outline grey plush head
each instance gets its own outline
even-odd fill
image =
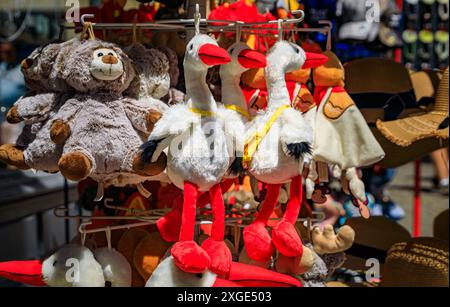
[[[169,65],[170,87],[174,87],[173,88],[177,86],[180,74],[180,70],[178,66],[179,62],[178,60],[178,56],[175,51],[174,51],[170,48],[166,46],[162,47],[157,48],[167,56],[169,63]]]
[[[78,47],[74,48],[68,56],[63,73],[63,77],[69,85],[79,92],[87,93],[88,92],[105,92],[117,94],[123,93],[129,86],[135,75],[131,60],[117,45],[99,40],[88,40],[81,43]]]
[[[53,65],[55,59],[59,53],[61,47],[60,44],[50,44],[36,48],[26,59],[24,59],[21,64],[21,70],[24,76],[27,87],[32,90],[50,90],[48,80],[49,76],[51,73]]]
[[[136,73],[136,75],[130,86],[124,94],[137,99],[151,97],[158,99],[166,95],[170,87],[169,62],[166,55],[156,49],[148,49],[141,44],[135,44],[124,50],[131,59],[132,59]]]
[[[57,55],[54,60],[50,74],[48,80],[48,84],[50,88],[54,91],[59,92],[68,92],[71,88],[67,83],[65,79],[63,74],[70,54],[72,50],[78,47],[82,43],[78,38],[74,38],[60,44],[60,49]]]

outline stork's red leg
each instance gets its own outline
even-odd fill
[[[188,182],[184,182],[184,196],[181,228],[178,242],[172,247],[171,252],[176,265],[183,271],[191,273],[203,273],[210,265],[210,259],[208,255],[194,240],[194,236],[196,216],[196,204],[198,196],[198,188],[195,184]]]
[[[181,226],[182,215],[183,205],[183,195],[180,195],[174,199],[173,203],[172,210],[157,221],[157,227],[163,239],[168,242],[178,242]]]
[[[225,216],[225,209],[222,194],[221,185],[217,184],[210,189],[209,193],[212,205],[213,221],[211,232],[211,237],[203,242],[202,246],[209,255],[211,262],[210,269],[221,277],[227,277],[231,268],[232,257],[231,252],[224,242]]]
[[[210,193],[203,193],[199,198],[197,204],[199,208],[201,208],[205,207],[208,203],[212,203],[210,196]],[[234,179],[224,179],[220,184],[221,189],[223,193],[227,192],[235,182]]]
[[[290,188],[290,198],[286,208],[286,210],[282,220],[273,227],[272,234],[272,239],[275,246],[280,253],[288,257],[294,257],[301,256],[303,252],[303,244],[295,228],[295,224],[299,214],[302,202],[303,189],[301,176],[298,176],[294,178],[293,177]]]
[[[267,190],[266,196],[261,206],[261,208],[254,222],[245,228],[243,233],[244,241],[248,256],[252,259],[258,261],[267,261],[271,256],[273,252],[272,240],[269,233],[265,227],[277,203],[281,187],[281,184],[269,184]]]

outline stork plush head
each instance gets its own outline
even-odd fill
[[[306,69],[310,68],[314,68],[324,64],[327,62],[327,57],[321,54],[305,52],[301,47],[295,44],[285,41],[280,41],[273,46],[269,52],[268,57],[268,65],[267,69],[275,69],[274,65],[278,67],[283,67],[286,73],[295,71],[301,68]],[[272,74],[265,74],[268,75],[274,75]]]
[[[188,44],[186,50],[184,62],[184,66],[192,71],[205,71],[213,66],[225,64],[230,62],[230,57],[225,49],[220,48],[215,40],[207,35],[199,34],[194,36]]]
[[[241,75],[246,71],[253,68],[264,68],[267,63],[265,55],[261,53],[251,49],[248,45],[243,42],[238,42],[228,47],[228,52],[230,56],[231,61],[227,64],[221,67],[221,73],[226,72],[233,73],[233,75]]]

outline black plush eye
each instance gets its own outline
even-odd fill
[[[296,53],[298,54],[300,51],[298,48],[295,48]]]
[[[53,266],[56,266],[58,262],[59,261],[54,261],[53,264]]]
[[[98,57],[102,57],[105,55],[101,52],[97,54]]]
[[[193,50],[193,46],[194,47],[192,43],[189,48],[189,50]]]
[[[109,52],[108,55],[113,56],[114,56],[112,52]]]
[[[234,48],[230,49],[229,53],[233,53],[234,52]]]

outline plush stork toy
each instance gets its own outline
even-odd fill
[[[267,65],[265,74],[269,96],[266,111],[257,115],[248,128],[244,156],[244,161],[248,166],[249,172],[258,180],[268,184],[268,192],[254,223],[244,228],[244,240],[247,251],[250,258],[259,261],[264,261],[270,258],[273,252],[272,241],[281,254],[290,257],[302,256],[303,246],[294,226],[299,213],[302,197],[302,172],[304,155],[310,154],[313,138],[311,128],[298,111],[291,107],[291,101],[286,84],[285,76],[286,72],[291,72],[301,67],[306,68],[318,66],[326,62],[326,57],[319,54],[307,54],[297,45],[284,41],[280,41],[273,46],[267,57]],[[291,182],[290,198],[283,219],[272,229],[272,239],[265,227],[278,199],[281,184]]]
[[[148,161],[157,159],[165,148],[169,146],[167,165],[167,172],[170,179],[177,187],[184,190],[182,220],[179,241],[172,247],[171,252],[176,265],[185,272],[194,273],[200,273],[209,268],[220,275],[226,274],[229,270],[231,263],[231,253],[223,241],[224,235],[224,206],[220,184],[231,163],[226,132],[226,122],[219,118],[217,105],[206,83],[206,77],[208,69],[213,66],[227,63],[231,60],[226,50],[219,48],[215,40],[208,36],[197,33],[187,45],[184,63],[185,76],[188,101],[184,104],[175,105],[166,111],[151,134],[147,143],[143,146],[142,159]],[[194,240],[194,234],[197,200],[200,192],[209,192],[212,204],[214,218],[211,237],[203,243],[201,248]]]
[[[65,287],[104,287],[108,281],[112,287],[131,287],[131,267],[125,258],[118,252],[113,249],[105,248],[96,249],[93,253],[89,248],[75,244],[69,244],[62,247],[49,257],[44,260],[17,261],[3,262],[0,263],[0,276],[19,282],[36,286]]]
[[[342,179],[345,191],[347,186],[349,191],[357,200],[363,203],[367,202],[363,182],[358,178],[356,167],[370,166],[384,158],[384,152],[376,140],[359,110],[344,88],[344,69],[338,58],[332,52],[328,51],[324,53],[329,58],[326,64],[313,70],[313,78],[315,85],[314,99],[318,107],[315,121],[313,155],[315,161],[325,162],[331,165],[336,165],[338,169],[342,171]],[[306,186],[308,198],[312,193],[313,187],[312,181],[318,178],[314,170],[310,175]]]
[[[226,132],[232,142],[229,147],[235,151],[230,153],[231,156],[234,160],[226,175],[226,179],[221,186],[223,192],[227,192],[234,182],[234,180],[242,168],[242,157],[244,146],[244,137],[245,125],[250,118],[248,109],[244,95],[240,86],[241,75],[248,69],[259,67],[265,67],[266,60],[264,55],[251,49],[244,42],[238,42],[229,47],[228,51],[231,58],[231,62],[221,66],[220,71],[222,86],[222,105],[218,109],[219,116],[227,122],[226,128],[228,129]],[[157,224],[159,230],[162,236],[168,242],[177,241],[181,222],[182,202],[178,198],[173,204],[173,210],[160,219]],[[210,201],[208,193],[204,193],[199,199],[198,204],[200,206]]]

